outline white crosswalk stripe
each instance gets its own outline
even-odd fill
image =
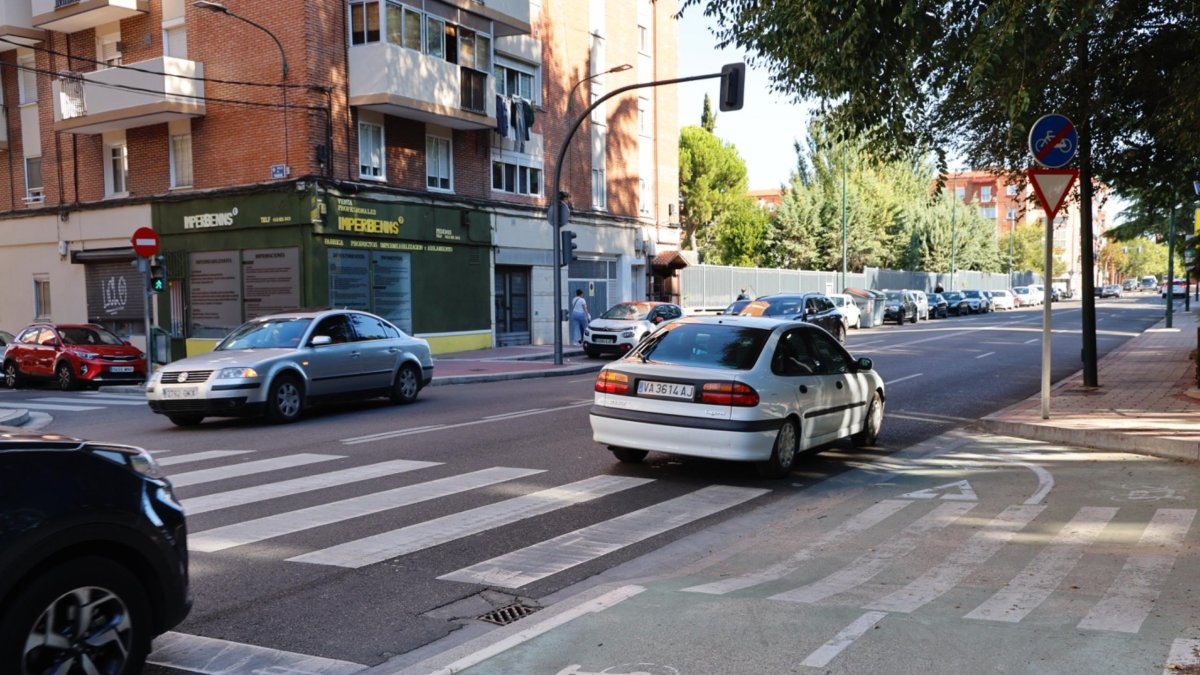
[[[136,406],[146,406],[148,405],[144,397],[139,400],[135,400],[127,398],[117,398],[105,396],[71,397],[62,396],[64,397],[51,397],[32,399],[35,402],[61,403],[70,404],[77,404],[84,402],[88,404],[101,405]]]
[[[344,456],[310,453],[297,454],[208,469],[199,470],[177,474],[168,474],[168,478],[175,487],[183,487],[250,475],[287,468],[291,468],[321,462],[344,458]]]
[[[218,459],[253,452],[249,450],[212,450],[182,455],[175,455],[168,457],[160,458],[156,458],[157,463],[162,466],[172,466],[187,463]]]
[[[73,412],[79,412],[99,410],[104,409],[103,406],[87,405],[72,405],[45,403],[38,403],[34,401],[22,401],[10,403],[0,403],[0,408],[7,409],[22,409],[39,411],[44,410],[50,411]]]

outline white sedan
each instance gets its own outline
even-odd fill
[[[722,316],[683,318],[666,325],[624,357],[605,366],[597,376],[590,418],[594,441],[605,444],[621,462],[639,462],[651,451],[756,463],[760,476],[780,478],[790,474],[798,453],[849,436],[856,445],[874,445],[882,425],[885,395],[884,384],[868,358],[854,359],[832,336],[812,324],[758,317]]]
[[[845,318],[846,328],[861,328],[861,311],[851,295],[847,294],[827,294],[827,297],[832,301],[839,311]]]
[[[993,308],[997,310],[1011,310],[1015,308],[1017,301],[1013,294],[1006,290],[1002,289],[990,291]]]

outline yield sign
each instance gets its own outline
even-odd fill
[[[1027,174],[1049,222],[1053,221],[1067,194],[1077,178],[1079,173],[1078,169],[1028,169]]]
[[[963,480],[900,495],[904,498],[921,499],[937,499],[940,492],[957,488],[957,493],[948,492],[940,495],[941,499],[953,501],[977,501],[977,495],[967,480]]]

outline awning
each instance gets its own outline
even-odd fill
[[[688,266],[688,262],[684,257],[680,251],[667,251],[657,254],[652,261],[652,266],[674,269],[680,269]]]
[[[74,264],[84,264],[94,262],[131,261],[138,257],[131,246],[129,247],[111,248],[101,249],[81,250],[71,251],[71,262]]]

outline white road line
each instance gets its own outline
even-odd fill
[[[73,404],[78,405],[81,401],[90,404],[113,405],[138,406],[147,406],[146,400],[115,399],[96,397],[87,397],[86,399],[81,397],[46,397],[33,400],[39,402]]]
[[[518,588],[571,568],[638,542],[706,517],[766,494],[769,490],[715,485],[581,529],[530,546],[438,577],[438,579],[513,588]]]
[[[31,401],[0,404],[0,408],[7,409],[17,409],[40,410],[79,412],[85,411],[102,410],[103,407],[79,405],[69,405],[41,404]]]
[[[459,423],[400,430],[389,432],[384,432],[367,436],[343,439],[340,442],[346,445],[352,445],[435,431],[447,430],[497,422],[501,422],[516,418],[562,411],[585,406],[592,405],[592,399],[584,402],[570,404],[553,408],[541,409],[533,411],[521,411],[488,418]]]
[[[1181,638],[1173,641],[1163,675],[1177,675],[1190,669],[1189,667],[1200,666],[1200,639],[1188,638]]]
[[[236,506],[259,502],[286,496],[388,476],[440,465],[440,463],[408,460],[392,460],[375,464],[356,467],[304,477],[187,499],[181,501],[188,516]]]
[[[212,450],[194,453],[186,455],[176,455],[155,460],[162,466],[171,466],[186,463],[203,461],[249,453],[253,451],[247,450]]]
[[[927,418],[933,420],[938,420],[954,422],[975,422],[977,419],[919,411],[889,411],[889,415],[895,412],[902,412],[911,416]]]
[[[888,412],[886,416],[890,419],[903,419],[922,422],[941,424],[958,424],[959,422],[944,419],[928,415],[919,414],[906,414],[902,413]]]
[[[1041,341],[1041,338],[1035,338],[1026,341],[1025,340],[1023,344],[1029,344],[1039,342]]]
[[[101,392],[86,392],[79,392],[80,396],[86,398],[96,398],[113,399],[137,401],[142,403],[146,403],[146,398],[144,394],[125,394]]]
[[[880,621],[888,615],[884,612],[867,612],[853,622],[841,631],[833,638],[808,656],[800,665],[809,667],[825,667],[843,651]]]
[[[885,385],[890,386],[903,381],[923,376],[923,373],[918,373],[898,378],[885,382]]]
[[[1003,461],[1018,465],[1028,469],[1032,471],[1038,479],[1039,485],[1038,490],[1029,498],[1023,502],[1023,504],[1032,505],[1041,503],[1052,489],[1055,483],[1053,476],[1047,469],[1035,464],[1000,455],[996,457]],[[1005,450],[1002,452],[1013,453],[1022,452],[1020,450]]]
[[[155,665],[209,675],[228,675],[234,673],[273,673],[292,675],[348,675],[365,670],[367,666],[355,663],[289,652],[252,645],[175,632],[168,632],[155,639],[147,662]]]
[[[495,467],[478,471],[356,497],[215,528],[189,535],[189,549],[194,551],[213,552],[401,507],[544,472],[543,470]]]
[[[511,412],[488,416],[481,418],[483,420],[493,420],[526,415],[541,412],[545,410],[544,408],[537,408],[535,409],[531,409]]]
[[[290,558],[289,561],[359,568],[540,515],[653,482],[651,479],[602,475],[458,513]]]
[[[776,563],[762,570],[739,576],[683,589],[684,591],[717,595],[721,595],[779,579],[798,569],[805,563],[830,546],[867,530],[893,515],[913,502],[901,500],[883,500],[852,516],[841,524],[810,543],[787,560]]]
[[[177,488],[270,471],[344,458],[343,456],[336,455],[305,453],[291,455],[220,467],[168,475],[169,480]]]
[[[983,354],[982,354],[975,357],[977,359],[981,359],[995,354],[995,352],[988,352]]]
[[[1015,623],[1019,622],[1048,598],[1065,577],[1075,566],[1083,554],[1085,547],[1094,541],[1117,512],[1117,507],[1083,507],[1069,523],[1064,526],[1054,538],[1021,572],[990,598],[970,612],[963,618],[1010,622]]]
[[[1077,626],[1082,629],[1103,630],[1136,634],[1147,617],[1160,593],[1161,586],[1171,572],[1177,556],[1182,552],[1184,539],[1196,514],[1196,509],[1158,509],[1138,542],[1138,549],[1155,551],[1130,556],[1118,576],[1103,597]]]
[[[975,507],[974,503],[955,502],[942,504],[909,525],[896,536],[856,559],[848,565],[820,580],[774,596],[769,599],[811,604],[840,593],[851,590],[868,581],[895,561],[909,554],[933,532],[946,527]]]
[[[922,575],[907,585],[876,602],[864,607],[868,609],[906,613],[910,613],[943,595],[967,578],[972,571],[985,562],[1011,540],[1013,536],[1044,510],[1045,506],[1010,506],[980,529],[960,548],[948,556],[941,564]]]
[[[365,441],[376,440],[397,435],[418,432],[441,428],[445,425],[437,424],[439,425],[430,425],[400,430],[394,430],[345,439],[340,440],[342,443],[346,443],[358,441]]]

